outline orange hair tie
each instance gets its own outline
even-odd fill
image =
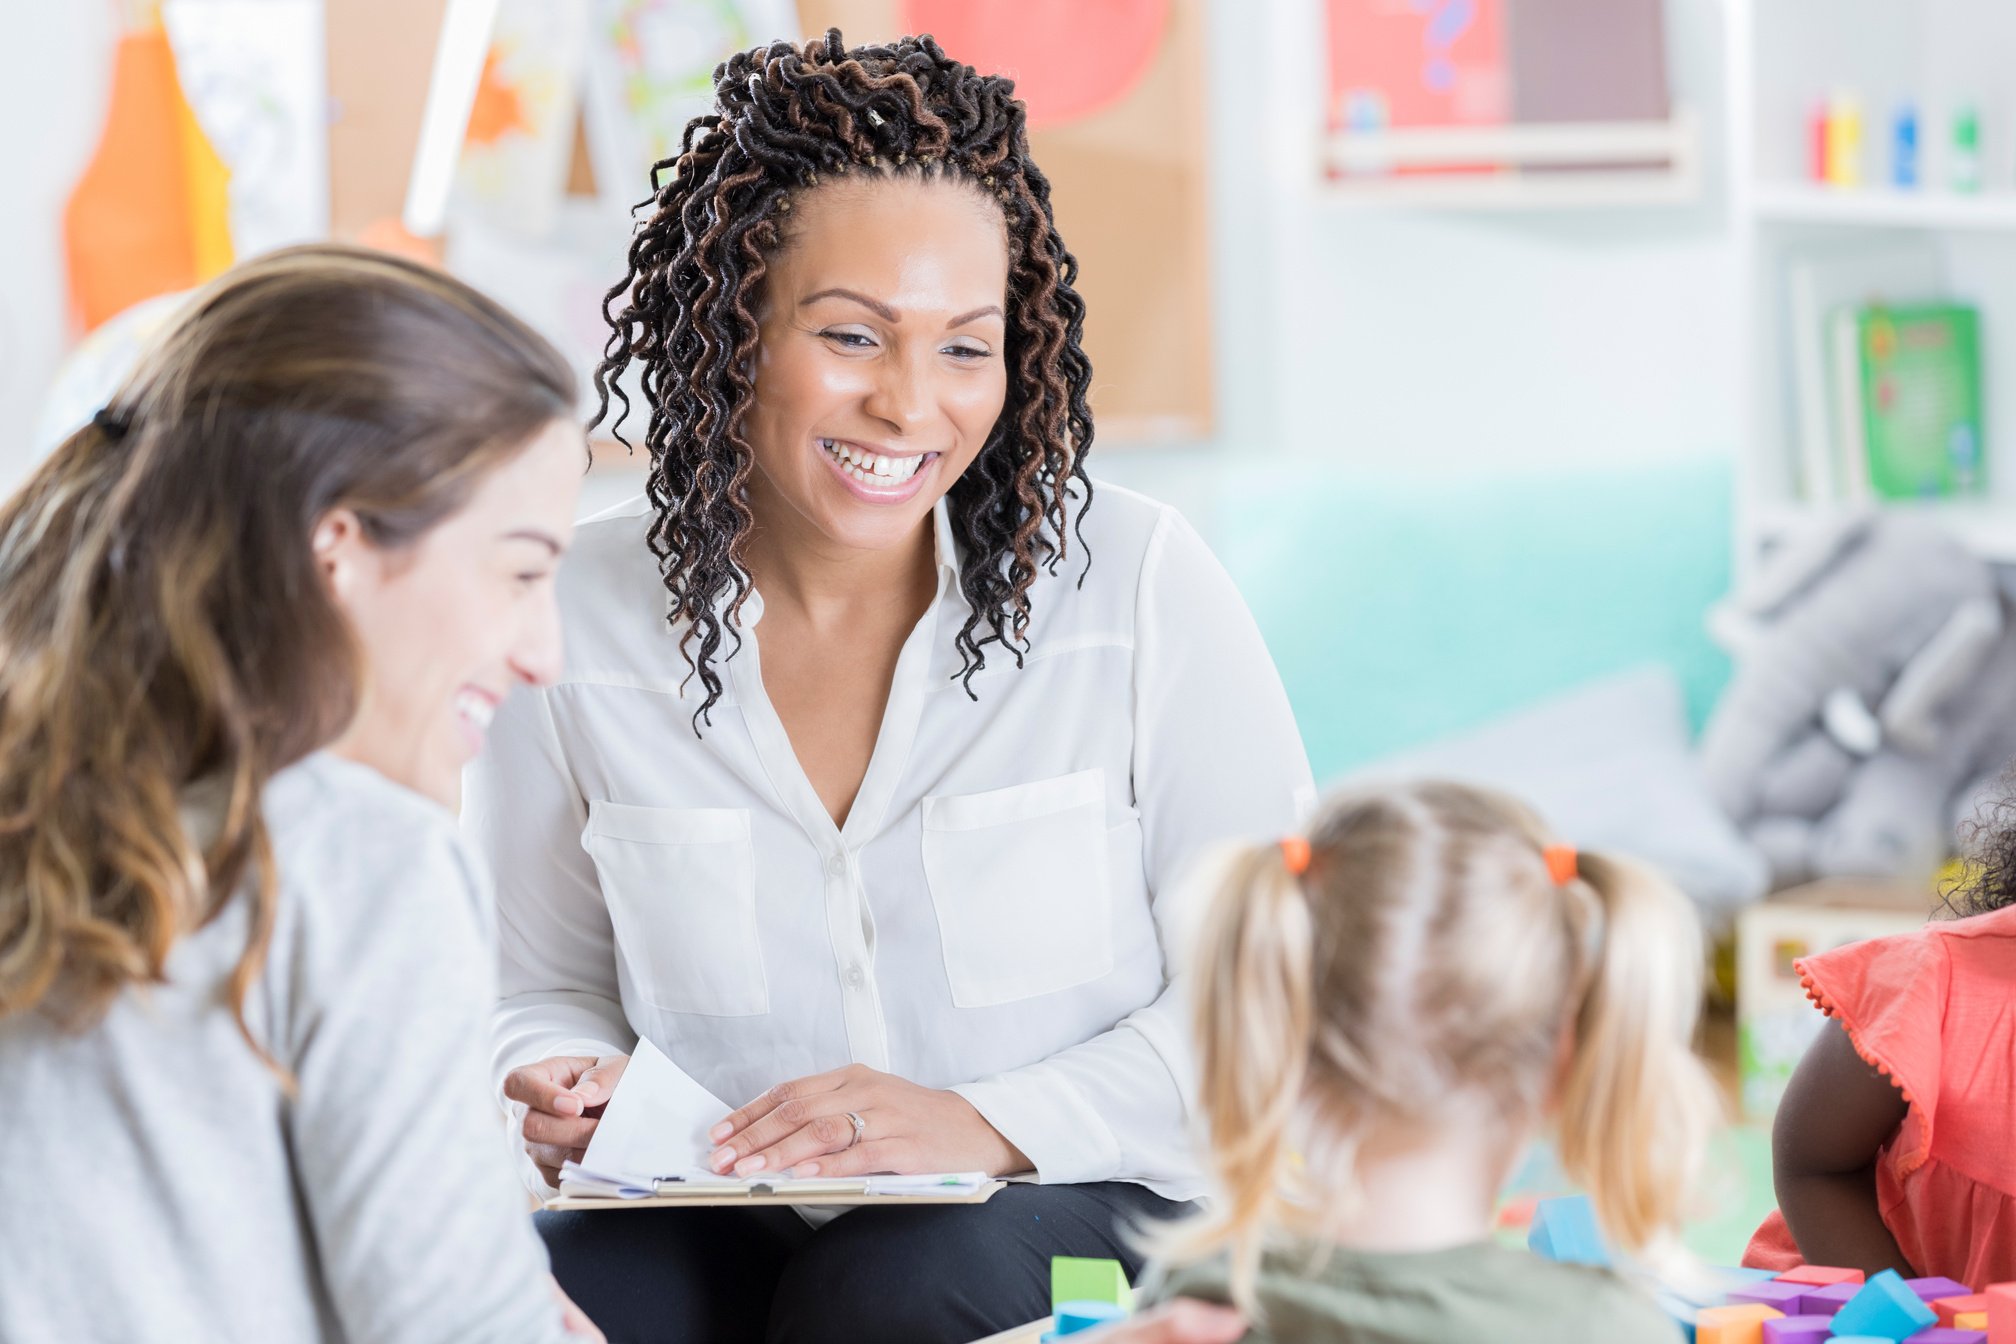
[[[1579,876],[1579,859],[1577,851],[1573,846],[1562,844],[1552,844],[1543,848],[1542,854],[1553,882],[1558,886],[1565,885]]]
[[[1280,839],[1279,844],[1287,870],[1298,878],[1306,874],[1311,863],[1312,853],[1310,842],[1305,838],[1297,835]]]

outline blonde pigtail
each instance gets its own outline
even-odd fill
[[[1199,1111],[1209,1128],[1217,1197],[1206,1213],[1171,1228],[1157,1243],[1157,1253],[1179,1264],[1227,1254],[1233,1301],[1250,1315],[1258,1313],[1256,1287],[1261,1256],[1270,1228],[1279,1224],[1292,1147],[1290,1131],[1303,1090],[1314,1028],[1313,919],[1301,883],[1276,844],[1236,851],[1211,889],[1196,931],[1196,948],[1190,964],[1193,1034],[1198,1045]]]
[[[1572,1051],[1559,1097],[1558,1131],[1563,1166],[1589,1192],[1608,1235],[1624,1250],[1639,1250],[1654,1242],[1677,1223],[1719,1113],[1718,1093],[1691,1045],[1700,1003],[1702,946],[1698,920],[1682,893],[1650,871],[1627,861],[1584,853],[1565,895],[1584,887],[1594,898],[1577,922],[1586,941],[1586,987],[1574,1023]]]

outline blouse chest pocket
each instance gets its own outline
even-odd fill
[[[770,1011],[756,915],[750,813],[743,809],[661,809],[594,800],[583,842],[593,859],[616,936],[617,950],[640,994],[661,1010],[719,1016],[753,1016]]]
[[[1096,769],[978,794],[926,797],[922,811],[923,865],[939,925],[953,1003],[962,1008],[990,1006],[1050,993],[1101,978],[1113,969],[1112,897],[1109,886],[1104,773]]]

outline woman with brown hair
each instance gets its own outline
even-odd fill
[[[616,328],[598,381],[617,400],[641,373],[649,497],[586,524],[561,592],[571,658],[565,678],[507,708],[471,780],[466,820],[498,873],[503,955],[498,1072],[540,1176],[581,1155],[633,1049],[647,1041],[723,1102],[711,1160],[717,1171],[1034,1173],[981,1206],[857,1209],[813,1229],[787,1211],[689,1210],[541,1214],[557,1275],[615,1339],[970,1340],[1047,1313],[1052,1254],[1139,1258],[1123,1228],[1179,1212],[1204,1188],[1190,1134],[1191,1060],[1164,961],[1174,877],[1200,845],[1292,828],[1313,790],[1283,689],[1248,611],[1198,535],[1171,509],[1087,477],[1093,429],[1075,275],[1008,80],[978,74],[923,38],[848,50],[835,32],[802,48],[781,42],[734,56],[716,72],[716,113],[696,119],[659,179],[609,307]]]
[[[482,1062],[496,980],[490,900],[446,809],[497,705],[514,686],[552,682],[561,658],[550,579],[569,538],[583,456],[568,370],[547,344],[494,304],[449,278],[375,253],[316,246],[254,260],[195,296],[119,393],[0,509],[0,1128],[10,1147],[0,1181],[0,1338],[23,1340],[557,1341],[567,1332],[543,1256],[500,1152]]]

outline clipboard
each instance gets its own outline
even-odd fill
[[[851,1207],[871,1205],[967,1205],[985,1203],[1008,1183],[1000,1180],[989,1181],[975,1189],[943,1193],[916,1192],[872,1194],[866,1179],[823,1181],[799,1181],[782,1190],[759,1182],[737,1189],[709,1183],[678,1191],[676,1182],[654,1181],[655,1195],[637,1198],[606,1196],[557,1196],[544,1202],[541,1208],[554,1211],[686,1207],[745,1207],[756,1206]]]

